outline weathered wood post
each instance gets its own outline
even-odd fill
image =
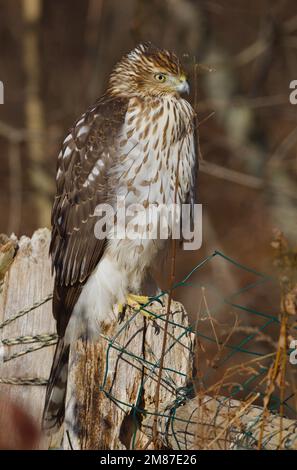
[[[0,395],[4,394],[21,405],[40,423],[45,391],[45,387],[53,356],[55,336],[51,336],[55,331],[55,323],[51,313],[52,280],[50,260],[48,254],[50,234],[48,229],[42,229],[35,232],[31,239],[23,237],[19,240],[3,240],[0,250],[0,272],[2,276],[2,281],[0,299],[0,332],[1,348],[4,355],[4,361],[0,362]],[[42,448],[48,445],[48,438],[40,444]]]
[[[147,440],[140,431],[143,419],[148,415],[153,415],[155,408],[154,399],[156,391],[160,354],[162,347],[164,324],[167,306],[164,298],[164,307],[146,307],[156,315],[155,321],[147,319],[142,312],[135,312],[130,309],[123,323],[119,324],[117,317],[109,324],[104,325],[99,341],[94,345],[80,341],[72,352],[70,361],[71,365],[67,395],[67,408],[65,426],[73,448],[123,449],[143,446]],[[175,401],[190,382],[193,366],[194,336],[189,330],[188,317],[182,305],[172,301],[167,345],[160,391],[160,402],[159,413],[163,414],[168,403]]]

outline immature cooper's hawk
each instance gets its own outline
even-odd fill
[[[114,304],[125,304],[128,295],[141,293],[142,284],[156,255],[163,245],[161,240],[140,239],[99,239],[95,235],[96,217],[93,212],[99,204],[108,203],[113,207],[118,196],[123,197],[126,208],[135,203],[140,203],[148,211],[151,204],[194,203],[196,163],[195,149],[194,111],[188,102],[179,95],[190,90],[180,63],[175,54],[148,44],[141,44],[119,62],[111,74],[107,91],[75,124],[64,141],[58,160],[57,181],[57,192],[52,213],[52,237],[50,249],[55,275],[53,310],[59,337],[47,389],[43,423],[44,429],[55,430],[63,422],[70,344],[83,334],[98,339],[101,322],[111,315]]]

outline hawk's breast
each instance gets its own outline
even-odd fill
[[[194,139],[194,112],[190,105],[187,101],[171,97],[167,98],[141,101],[135,98],[130,101],[123,126],[118,139],[118,164],[113,168],[111,178],[114,194],[126,205],[125,222],[126,233],[124,238],[109,240],[108,251],[121,265],[135,274],[131,282],[134,286],[137,279],[141,279],[138,269],[142,270],[151,265],[153,259],[163,246],[164,239],[171,238],[174,219],[176,228],[179,224],[180,218],[172,218],[176,211],[172,212],[173,205],[186,203],[192,188],[195,183],[195,173],[196,163]]]
[[[188,102],[180,98],[166,97],[166,98],[142,100],[135,98],[130,100],[124,124],[119,137],[119,164],[116,171],[118,189],[117,194],[125,198],[127,204],[138,203],[146,205],[151,204],[163,204],[182,203],[186,202],[187,195],[193,182],[193,174],[195,166],[194,125],[194,111]]]

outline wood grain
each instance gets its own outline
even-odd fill
[[[0,323],[15,316],[19,311],[32,306],[34,302],[39,302],[51,294],[53,286],[50,263],[48,252],[50,233],[48,229],[40,229],[34,233],[31,239],[23,237],[19,240],[17,253],[5,276],[0,297]],[[48,378],[53,356],[54,345],[0,364],[0,378]],[[8,338],[13,338],[28,335],[55,333],[55,324],[51,310],[51,300],[41,306],[12,322],[0,330],[0,337],[1,341]],[[0,394],[5,395],[22,406],[39,424],[41,419],[45,390],[45,386],[33,386],[11,385],[0,383]],[[5,357],[20,351],[27,350],[31,345],[4,346]]]

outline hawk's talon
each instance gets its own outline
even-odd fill
[[[160,327],[158,323],[154,320],[153,321],[153,325],[155,332],[156,335],[159,335],[160,331]]]
[[[126,312],[127,306],[127,304],[118,304],[118,322],[121,324],[124,320]]]

